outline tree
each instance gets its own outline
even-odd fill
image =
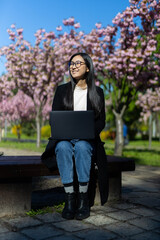
[[[146,123],[149,118],[149,149],[151,148],[152,132],[152,126],[154,113],[160,113],[160,88],[156,88],[154,91],[148,88],[145,94],[139,93],[137,102],[135,103],[138,105],[142,108],[141,117],[140,121],[144,120]],[[159,138],[160,136],[160,131],[159,133]],[[158,125],[160,126],[159,123]]]
[[[0,140],[1,142],[2,134],[2,129],[4,128],[5,120],[5,115],[3,109],[4,111],[4,103],[9,96],[12,96],[13,92],[12,91],[15,87],[15,86],[14,82],[5,75],[2,75],[0,78]]]
[[[160,58],[160,54],[155,53],[157,42],[156,37],[160,30],[160,4],[158,1],[146,0],[130,0],[130,7],[127,7],[123,13],[120,13],[113,19],[114,27],[117,37],[120,33],[120,37],[115,40],[108,35],[107,38],[111,50],[106,63],[105,71],[101,79],[106,76],[107,82],[104,86],[109,94],[112,110],[116,119],[116,132],[115,155],[121,155],[123,148],[123,116],[126,110],[139,91],[146,91],[147,88],[154,87],[159,85],[159,79],[158,72],[160,69],[159,61],[154,60]]]
[[[23,39],[23,29],[15,29],[15,25],[12,25],[8,32],[11,39],[14,42],[8,46],[2,47],[1,51],[1,55],[5,56],[7,61],[6,66],[7,72],[6,77],[10,78],[15,84],[18,89],[22,91],[32,99],[34,105],[35,111],[36,117],[35,115],[37,130],[37,146],[40,147],[40,132],[42,115],[42,111],[47,101],[53,94],[57,84],[63,80],[64,69],[63,68],[63,63],[60,65],[53,47],[51,43],[55,38],[55,34],[52,32],[48,33],[43,29],[37,31],[35,35],[36,39],[35,46],[32,46],[30,43]]]

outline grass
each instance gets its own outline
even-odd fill
[[[19,142],[7,141],[3,141],[1,142],[0,143],[0,147],[5,148],[18,149],[22,150],[26,150],[33,151],[41,153],[43,152],[46,146],[46,144],[41,144],[40,148],[37,148],[36,143],[24,142]]]
[[[32,217],[40,214],[53,213],[54,211],[60,213],[62,213],[62,211],[64,207],[64,203],[58,205],[54,205],[53,207],[50,207],[48,206],[41,209],[35,209],[37,210],[31,209],[30,211],[26,212],[26,215]]]
[[[152,145],[150,150],[148,149],[148,145],[149,145],[147,140],[136,140],[134,141],[130,141],[128,145],[124,147],[123,154],[124,157],[134,158],[137,164],[155,166],[160,166],[160,142],[158,141],[152,141]],[[106,153],[109,155],[113,155],[114,151],[114,142],[112,141],[106,141],[105,144]]]
[[[149,151],[148,146],[149,144],[147,140],[137,140],[133,141],[130,141],[128,145],[124,147],[123,154],[124,157],[127,157],[134,158],[137,164],[147,165],[154,166],[160,166],[160,142],[158,141],[152,141],[152,145],[150,150]],[[0,142],[0,147],[7,148],[11,148],[24,150],[33,151],[40,153],[40,154],[45,150],[46,144],[41,144],[41,147],[39,148],[36,147],[36,143],[26,142],[5,141],[4,141]],[[105,146],[106,154],[111,155],[115,154],[114,153],[114,141],[110,140],[106,140],[105,142]],[[10,134],[6,137],[10,137],[15,138],[14,134],[8,133]],[[22,134],[22,139],[27,139],[27,136],[23,135]],[[28,137],[28,139],[35,139],[35,136],[34,138]]]

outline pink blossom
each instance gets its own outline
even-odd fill
[[[95,24],[96,28],[100,29],[102,25],[101,23],[97,23]]]
[[[62,31],[62,26],[59,26],[55,29],[58,31]]]
[[[80,23],[75,23],[74,26],[76,29],[80,28]]]

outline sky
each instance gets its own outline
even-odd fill
[[[0,47],[9,45],[11,41],[8,36],[7,29],[13,24],[15,24],[17,28],[24,28],[24,39],[34,44],[35,39],[34,34],[38,29],[43,28],[47,31],[54,31],[56,34],[56,27],[60,25],[64,26],[63,25],[62,20],[70,17],[74,17],[75,21],[79,22],[81,27],[80,29],[86,33],[88,33],[94,28],[96,23],[102,23],[102,26],[112,25],[112,19],[116,16],[118,12],[123,12],[129,4],[129,0],[0,0]],[[5,60],[3,57],[0,61],[0,75],[5,72]]]

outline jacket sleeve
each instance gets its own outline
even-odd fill
[[[58,86],[55,92],[55,94],[53,100],[52,107],[52,111],[56,110],[60,110],[61,106],[61,102],[62,100],[60,96],[60,89]]]
[[[98,93],[100,97],[101,101],[101,105],[102,107],[100,113],[96,119],[95,122],[95,133],[97,137],[104,128],[105,126],[105,107],[104,94],[102,89],[100,88],[96,89],[98,90]]]

